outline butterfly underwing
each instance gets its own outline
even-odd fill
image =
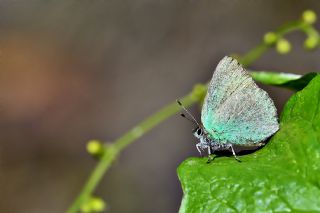
[[[196,145],[198,151],[208,150],[209,155],[215,151],[226,150],[231,150],[235,158],[237,159],[233,146],[261,146],[266,139],[278,131],[279,127],[277,116],[276,108],[272,100],[266,92],[257,86],[247,71],[238,63],[236,59],[226,56],[220,61],[215,70],[212,78],[209,84],[202,108],[201,117],[202,125],[195,121],[192,115],[191,116],[197,125],[193,132],[194,136],[200,140]]]

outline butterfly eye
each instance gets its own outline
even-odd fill
[[[202,132],[201,128],[198,128],[197,133],[199,135],[203,134],[202,133]]]

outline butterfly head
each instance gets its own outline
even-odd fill
[[[204,131],[202,127],[200,126],[198,126],[192,130],[194,131],[192,132],[195,137],[199,139],[203,137],[204,135]]]

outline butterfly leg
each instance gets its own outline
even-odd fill
[[[208,149],[208,154],[210,157],[211,153],[211,149],[209,145],[207,149]]]
[[[207,163],[209,163],[214,160],[214,157],[211,156],[212,153],[211,148],[209,145],[207,149],[208,149],[208,158]]]
[[[232,145],[230,143],[231,152],[232,150],[233,155],[238,162],[241,162],[241,160],[237,157]]]
[[[199,143],[195,145],[197,146],[196,147],[198,151],[200,154],[200,156],[202,156],[201,147],[200,143]]]

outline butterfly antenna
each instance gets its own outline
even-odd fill
[[[186,119],[192,123],[198,125],[194,120],[188,117],[183,113],[180,113],[181,117],[185,118]]]
[[[185,114],[181,113],[180,115],[190,121],[198,125],[199,126],[200,126],[196,119],[194,117],[182,104],[179,100],[176,100],[179,105],[189,116],[188,118]]]

